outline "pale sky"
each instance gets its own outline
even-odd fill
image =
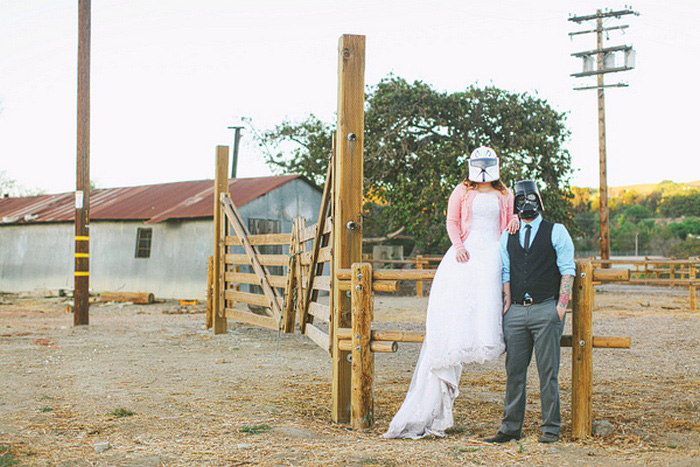
[[[391,72],[410,81],[422,80],[439,90],[454,92],[473,84],[490,85],[516,92],[536,93],[559,111],[567,113],[572,136],[566,147],[571,152],[575,171],[571,184],[598,187],[598,136],[596,91],[573,91],[572,87],[594,84],[596,78],[576,79],[568,76],[581,70],[581,62],[570,53],[595,49],[595,34],[578,35],[571,41],[567,32],[595,27],[593,22],[579,26],[566,20],[570,14],[593,14],[596,8],[622,8],[626,2],[559,1],[383,0],[254,0],[92,0],[91,111],[91,177],[99,188],[214,178],[215,145],[232,145],[233,132],[226,127],[240,123],[240,117],[249,117],[258,129],[270,128],[286,119],[301,122],[310,112],[327,121],[333,121],[337,103],[337,42],[342,33],[366,35],[366,83],[372,86]],[[632,44],[637,52],[637,68],[631,71],[606,75],[606,83],[627,82],[631,87],[606,89],[608,180],[610,186],[658,182],[667,178],[680,183],[700,179],[700,155],[696,145],[700,94],[697,90],[700,50],[700,3],[696,0],[642,1],[630,3],[640,15],[610,21],[607,26],[629,24],[626,34],[611,30],[606,46]],[[77,0],[0,0],[0,170],[23,186],[53,193],[75,190],[76,143]],[[271,174],[250,134],[245,131],[240,150],[239,177]]]

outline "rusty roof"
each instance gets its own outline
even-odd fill
[[[175,219],[207,218],[213,216],[213,202],[214,180],[201,180],[118,188],[95,189],[91,191],[90,202],[90,220],[139,220],[152,223]],[[74,192],[59,194],[0,199],[0,224],[71,222],[75,219],[75,200]],[[299,174],[264,177],[229,179],[229,187],[231,198],[236,206],[241,206],[297,178],[306,179]]]

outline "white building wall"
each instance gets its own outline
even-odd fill
[[[146,224],[138,221],[93,221],[90,225],[90,286],[93,294],[105,291],[152,292],[157,298],[192,299],[206,299],[207,258],[213,254],[213,222],[210,218]],[[74,281],[74,226],[73,223],[0,225],[0,291],[17,292],[48,288],[72,288]],[[321,194],[303,180],[296,179],[240,207],[240,213],[246,223],[248,218],[277,219],[282,221],[281,232],[290,232],[294,216],[304,216],[309,224],[315,222],[319,211]],[[152,228],[152,243],[150,258],[135,258],[137,228]]]

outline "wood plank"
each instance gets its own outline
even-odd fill
[[[571,421],[572,436],[576,439],[589,437],[592,432],[592,351],[593,347],[592,324],[592,310],[594,305],[593,268],[590,261],[578,261],[576,265],[576,273],[572,293],[573,302],[572,307],[572,339],[575,344],[572,348],[572,390],[571,402],[572,423]]]
[[[372,287],[374,292],[398,292],[400,288],[398,280],[379,280],[372,282]],[[341,291],[350,291],[351,287],[351,281],[342,281],[338,280],[336,283]]]
[[[319,249],[318,255],[315,263],[321,263],[328,262],[332,260],[332,247],[328,246]],[[300,255],[302,264],[304,265],[308,265],[312,264],[313,258],[313,252],[309,251],[304,253],[305,254]]]
[[[328,352],[330,348],[330,342],[329,335],[311,323],[307,323],[305,330],[305,334],[315,343],[324,350]]]
[[[297,285],[297,258],[295,253],[298,251],[299,243],[297,240],[299,229],[299,224],[303,219],[298,217],[293,220],[292,233],[290,240],[289,255],[289,260],[287,268],[288,275],[284,292],[284,299],[281,322],[281,329],[286,333],[293,333],[294,329],[295,309],[294,290]],[[272,276],[268,276],[269,281]],[[271,285],[274,285],[271,280]]]
[[[223,295],[224,285],[222,275],[225,270],[224,260],[225,248],[224,242],[225,230],[225,218],[220,200],[222,195],[228,195],[228,146],[216,146],[216,170],[213,205],[214,243],[213,275],[214,279],[213,306],[213,331],[215,335],[227,333],[227,325],[224,310],[225,305]]]
[[[249,273],[231,272],[226,272],[224,275],[224,281],[232,283],[238,283],[259,285],[260,281],[257,275]],[[268,275],[268,280],[271,286],[279,288],[283,288],[287,287],[288,275]]]
[[[314,224],[304,228],[301,232],[299,236],[299,242],[305,242],[314,239],[319,229],[318,223]],[[325,198],[322,198],[322,202],[323,200]],[[327,177],[328,179],[328,174]],[[324,192],[325,194],[325,189]]]
[[[314,278],[313,289],[317,290],[330,291],[330,276],[318,276]],[[308,286],[308,277],[304,277],[302,281],[302,285],[305,290]]]
[[[408,331],[386,330],[371,330],[371,340],[382,341],[409,342],[407,343],[423,343],[425,333],[421,331]],[[342,328],[338,330],[338,338],[343,340],[352,338],[352,329],[348,328]]]
[[[351,417],[353,429],[365,429],[371,427],[374,421],[373,416],[373,397],[374,353],[370,350],[371,330],[371,325],[373,318],[373,310],[374,296],[372,290],[372,266],[368,263],[353,263],[352,268],[351,294],[352,306],[352,371],[351,394]]]
[[[249,304],[256,305],[263,307],[270,307],[270,303],[264,295],[252,293],[236,291],[234,290],[227,290],[223,293],[226,300],[232,300]],[[281,307],[282,303],[282,299],[277,296],[278,307]],[[279,319],[279,316],[274,318]]]
[[[597,269],[597,268],[593,270],[593,281],[629,281],[630,277],[630,273],[629,269]]]
[[[390,341],[370,341],[370,349],[372,353],[379,352],[390,353],[395,353],[398,349],[398,343]],[[337,342],[340,350],[345,351],[351,352],[353,349],[353,345],[351,340],[341,340]]]
[[[129,302],[137,304],[152,304],[155,300],[154,294],[146,292],[114,292],[104,291],[106,292],[101,292],[99,296],[101,301],[106,302]]]
[[[278,234],[265,234],[249,235],[248,240],[250,244],[255,246],[268,245],[289,245],[291,240],[291,233],[280,233]],[[227,236],[225,239],[225,246],[240,246],[243,244],[241,238],[237,236]]]
[[[225,316],[236,321],[245,323],[270,329],[277,330],[279,326],[279,321],[269,316],[260,315],[253,313],[230,308],[225,308]]]
[[[336,133],[336,150],[333,174],[333,221],[334,225],[333,252],[333,271],[342,268],[350,268],[352,264],[362,260],[362,221],[364,141],[364,113],[365,97],[364,93],[365,45],[365,37],[358,35],[342,35],[339,41],[338,54],[338,103]],[[331,417],[336,422],[346,422],[350,420],[351,367],[347,359],[347,352],[340,350],[337,346],[338,340],[333,337],[335,329],[351,326],[351,305],[349,297],[334,287],[333,296],[332,326],[330,332],[333,344],[332,359],[332,396]],[[346,225],[352,221],[360,227],[353,230],[346,229]]]
[[[416,270],[406,269],[408,270],[398,269],[378,269],[373,271],[373,281],[382,280],[431,280],[435,277],[436,270],[432,269]],[[349,268],[336,269],[336,277],[340,280],[350,280],[351,272]]]
[[[260,265],[265,266],[287,266],[289,259],[289,255],[271,255],[259,254],[257,257]],[[226,254],[224,258],[226,264],[245,264],[252,265],[252,260],[245,254]]]
[[[592,336],[593,348],[610,348],[627,349],[631,348],[631,337],[621,337],[599,336]],[[572,347],[573,338],[572,335],[563,335],[561,338],[561,347]]]
[[[212,327],[213,315],[212,317],[213,303],[213,278],[214,280],[213,271],[213,256],[209,256],[208,259],[207,290],[206,313],[205,321],[206,325],[206,329],[210,329]]]
[[[310,302],[309,306],[308,313],[314,317],[314,322],[320,321],[323,322],[328,322],[330,317],[330,307],[316,302]]]

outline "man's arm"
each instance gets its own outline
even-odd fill
[[[502,288],[503,308],[502,313],[505,314],[510,306],[511,302],[510,275],[510,260],[507,248],[508,232],[506,229],[500,237],[500,252],[502,264],[502,271],[501,271],[503,290]]]
[[[572,287],[575,273],[574,248],[573,242],[566,228],[561,224],[555,224],[552,233],[552,242],[557,255],[557,262],[558,268],[562,277],[560,283],[559,298],[557,304],[557,309],[560,319],[563,319],[568,304],[571,298]]]
[[[503,308],[502,313],[505,314],[508,310],[511,304],[511,297],[510,282],[505,282],[507,283],[503,283],[503,290],[502,294],[503,300]]]
[[[564,316],[569,302],[571,297],[572,285],[575,276],[568,274],[561,277],[559,293],[559,298],[557,304],[557,311],[559,315],[560,321]]]

